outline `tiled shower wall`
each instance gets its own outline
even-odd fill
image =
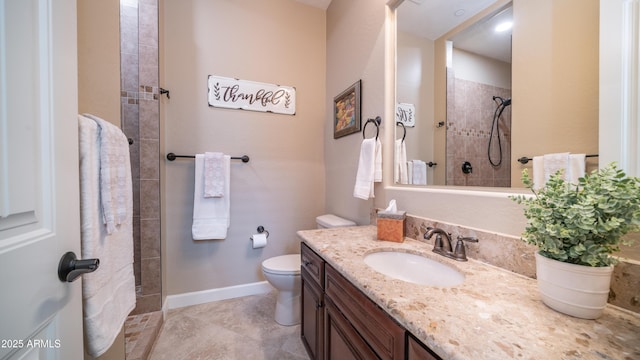
[[[500,118],[500,140],[502,148],[502,163],[498,166],[493,166],[488,160],[488,148],[494,114],[497,104],[492,100],[493,96],[499,96],[503,98],[511,98],[511,89],[505,89],[494,86],[456,78],[453,69],[447,68],[447,135],[446,140],[447,154],[446,185],[511,187],[511,106],[506,107]],[[494,130],[494,137],[491,144],[491,156],[493,163],[498,163],[499,153],[498,141]],[[462,165],[466,160],[472,164],[472,171],[469,175],[462,172]]]
[[[137,303],[132,315],[161,310],[160,218],[159,129],[158,48],[158,11],[157,0],[120,0],[121,54],[121,105],[123,129],[125,133],[133,142],[130,148],[133,182],[134,198],[134,269],[136,284]]]

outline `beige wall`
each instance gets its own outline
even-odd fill
[[[332,120],[333,98],[358,80],[362,79],[362,124],[369,118],[374,118],[378,115],[385,118],[384,50],[385,46],[385,0],[333,0],[327,10],[327,53],[326,62],[327,70],[326,115],[324,119],[325,142],[326,190],[327,212],[353,220],[360,225],[369,223],[369,214],[375,200],[364,201],[353,197],[353,192],[360,148],[363,137],[360,133],[353,134],[337,139],[333,139]],[[375,186],[376,202],[384,194],[383,187],[379,184]],[[387,127],[394,128],[393,121],[386,123],[380,130],[380,135],[383,139]]]
[[[231,223],[226,240],[194,241],[191,237],[194,172],[194,160],[178,160],[164,164],[165,194],[164,200],[163,263],[167,295],[217,288],[262,281],[261,262],[266,258],[300,251],[296,230],[315,228],[315,218],[325,211],[323,139],[325,112],[325,11],[289,0],[254,1],[248,0],[186,0],[161,2],[163,18],[161,54],[162,68],[161,86],[171,91],[171,100],[163,99],[161,103],[165,151],[180,154],[193,154],[208,151],[220,151],[235,156],[246,154],[252,158],[248,164],[234,160],[231,169]],[[208,107],[207,99],[207,75],[223,76],[296,87],[296,116]],[[261,224],[270,232],[268,247],[252,250],[249,238]]]
[[[120,107],[120,49],[119,24],[119,0],[108,0],[106,1],[78,1],[77,5],[78,21],[78,93],[79,113],[91,113],[104,119],[118,126],[121,124]]]
[[[513,28],[513,68],[512,113],[513,117],[512,134],[512,186],[521,186],[519,169],[525,168],[515,160],[524,156],[530,157],[547,153],[564,152],[598,154],[599,82],[598,42],[599,30],[599,0],[535,1],[515,1],[514,3],[514,21],[517,25]]]
[[[455,77],[461,79],[494,86],[506,89],[510,89],[512,84],[511,74],[512,68],[511,64],[501,61],[478,55],[473,53],[458,49],[453,47],[453,67],[455,71]]]
[[[444,132],[444,128],[437,128],[434,116],[434,83],[433,79],[434,67],[434,41],[405,32],[397,32],[397,66],[396,75],[397,103],[410,103],[415,105],[415,126],[407,129],[405,141],[407,160],[419,159],[427,162],[431,161],[435,162],[442,161],[435,158],[433,137],[439,132]],[[439,168],[432,168],[427,172],[428,184],[434,184],[434,174]],[[401,138],[403,133],[402,127],[396,127],[396,138]],[[444,178],[444,172],[442,172],[442,181]]]

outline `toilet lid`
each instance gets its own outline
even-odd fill
[[[301,258],[300,254],[292,254],[288,255],[284,255],[270,258],[266,260],[262,263],[263,270],[270,273],[279,274],[290,274],[292,275],[300,273],[301,263]]]

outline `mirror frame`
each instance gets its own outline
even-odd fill
[[[629,175],[639,176],[640,162],[638,143],[640,136],[638,121],[640,113],[640,104],[637,99],[640,94],[639,74],[634,70],[640,68],[640,49],[634,29],[640,28],[640,1],[610,0],[605,4],[600,1],[600,8],[599,123],[599,164],[607,164],[615,160]],[[520,206],[508,198],[511,194],[528,193],[527,189],[509,188],[485,188],[454,186],[438,186],[412,187],[395,184],[393,180],[393,147],[387,145],[383,150],[384,184],[386,199],[395,199],[404,206],[407,212],[426,217],[515,236],[519,236],[526,223]],[[384,132],[384,142],[392,145],[395,135],[396,67],[396,9],[404,0],[388,0],[386,8],[385,35],[385,128],[390,130]],[[625,66],[619,67],[621,57]]]

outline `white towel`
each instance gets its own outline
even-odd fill
[[[413,160],[410,160],[406,162],[407,174],[407,183],[409,184],[413,184]]]
[[[534,189],[539,189],[543,187],[546,183],[544,167],[544,156],[534,156],[532,160],[533,184]]]
[[[420,160],[413,160],[412,163],[412,184],[417,185],[427,185],[427,166],[425,162]]]
[[[585,163],[586,154],[555,153],[553,154],[546,154],[543,156],[537,156],[533,158],[533,174],[534,188],[537,189],[544,187],[549,178],[562,169],[564,175],[563,178],[567,181],[577,185],[579,178],[584,176],[585,172]]]
[[[101,203],[108,234],[113,233],[118,225],[122,224],[128,214],[125,202],[127,197],[126,190],[127,174],[130,178],[130,166],[124,166],[130,163],[128,146],[129,148],[128,140],[121,129],[98,117],[90,114],[83,114],[83,116],[95,121],[99,127],[100,147],[100,181]]]
[[[578,178],[584,177],[585,173],[586,163],[586,154],[571,154],[569,157],[569,177],[566,179],[573,184],[578,184]]]
[[[565,153],[561,153],[545,154],[543,157],[543,161],[545,182],[548,181],[551,176],[555,174],[559,171],[562,171],[566,180],[568,174],[569,168],[569,153],[567,152]]]
[[[79,115],[79,137],[81,232],[82,258],[100,258],[100,265],[96,271],[83,275],[82,286],[83,308],[83,317],[87,352],[94,357],[98,357],[110,348],[123,326],[127,316],[135,308],[135,282],[133,270],[133,257],[132,212],[133,204],[131,176],[127,142],[126,149],[127,155],[123,164],[126,171],[124,189],[120,189],[125,196],[124,205],[128,214],[113,233],[109,234],[103,222],[104,215],[100,200],[101,144],[100,129],[95,120]],[[108,125],[101,124],[103,128]]]
[[[368,139],[364,139],[361,145],[360,153],[353,195],[354,197],[366,200],[374,196],[374,181],[376,161],[376,154],[377,140],[373,138]]]
[[[406,146],[405,142],[401,139],[396,139],[395,142],[394,157],[395,155],[394,164],[394,182],[401,184],[408,184],[407,178],[408,172],[407,174]]]
[[[225,179],[224,166],[224,155],[219,152],[206,152],[204,159],[204,198],[217,197],[222,197],[224,192]]]
[[[381,182],[382,180],[382,147],[380,139],[376,139],[375,149],[374,172],[374,182]],[[371,197],[375,197],[373,195],[373,187],[372,185],[372,190]]]
[[[203,174],[204,168],[204,154],[196,154],[195,163],[194,204],[193,213],[192,236],[194,240],[225,239],[227,235],[227,230],[230,224],[230,156],[224,154],[224,191],[222,197],[204,198]]]

